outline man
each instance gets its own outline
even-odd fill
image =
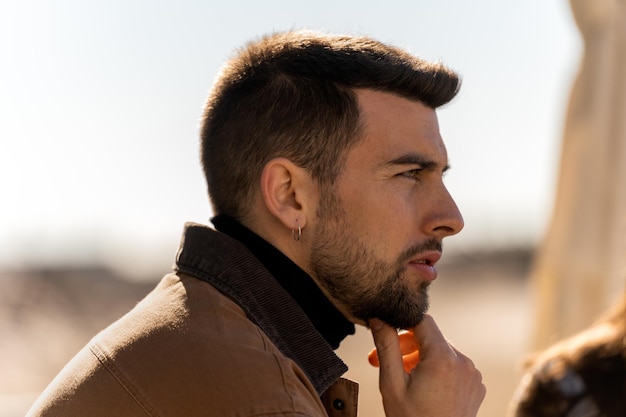
[[[29,412],[31,416],[87,415],[92,416],[167,416],[356,415],[356,383],[340,378],[347,368],[333,351],[357,324],[371,327],[380,360],[380,388],[387,416],[474,416],[485,394],[481,376],[470,360],[448,344],[427,312],[427,288],[435,278],[443,238],[460,232],[464,220],[441,180],[447,168],[447,153],[439,133],[435,109],[452,99],[460,86],[456,75],[441,65],[424,62],[403,51],[369,39],[304,32],[288,32],[269,36],[250,44],[225,65],[208,98],[202,124],[202,160],[215,216],[212,221],[217,231],[197,224],[186,225],[174,273],[165,277],[154,291],[129,313],[93,339],[56,378]],[[396,328],[412,329],[420,346],[421,361],[410,373],[404,372]]]

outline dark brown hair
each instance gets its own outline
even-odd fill
[[[530,360],[525,375],[512,403],[515,417],[550,417],[589,416],[626,417],[626,292],[621,299],[602,317],[590,327],[569,338],[560,341]]]
[[[434,109],[450,101],[457,93],[460,83],[458,76],[440,63],[426,62],[398,48],[385,45],[371,38],[334,35],[305,31],[293,31],[267,36],[245,45],[222,69],[208,97],[201,126],[202,162],[213,207],[214,214],[227,214],[239,220],[244,218],[264,165],[274,157],[284,157],[307,170],[323,189],[331,185],[339,173],[347,150],[359,140],[359,108],[354,89],[363,88],[393,93],[408,99],[420,102]]]

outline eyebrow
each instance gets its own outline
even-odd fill
[[[435,170],[442,165],[441,164],[420,154],[414,153],[408,153],[387,162],[384,164],[388,166],[397,165],[419,165],[422,169],[429,170]],[[447,172],[450,168],[450,164],[445,164],[447,165],[443,166],[442,172]]]

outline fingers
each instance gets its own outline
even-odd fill
[[[431,316],[425,315],[421,323],[413,329],[414,334],[422,352],[422,359],[424,354],[424,353],[437,349],[443,349],[447,351],[452,348]]]
[[[404,381],[406,374],[404,370],[400,345],[396,329],[377,319],[371,319],[370,326],[376,348],[380,366],[380,381],[381,390],[385,386],[400,388],[404,385]]]
[[[427,415],[431,417],[475,417],[486,392],[480,373],[469,358],[449,344],[436,324],[430,316],[426,316],[424,320],[413,330],[419,350],[420,361],[410,373],[405,372],[402,363],[402,356],[399,338],[395,329],[377,320],[371,320],[370,324],[380,363],[380,390],[383,400],[383,405],[387,416],[408,416]]]

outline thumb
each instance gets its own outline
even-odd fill
[[[404,384],[404,379],[408,377],[404,370],[400,345],[396,329],[390,326],[378,319],[371,319],[369,322],[377,352],[380,364],[380,376],[379,381],[382,392],[383,387],[392,387],[398,383]]]
[[[416,340],[420,340],[420,357],[426,358],[428,355],[443,353],[449,353],[452,349],[450,345],[433,319],[430,315],[425,315],[425,316],[421,323],[416,326],[413,329]]]

